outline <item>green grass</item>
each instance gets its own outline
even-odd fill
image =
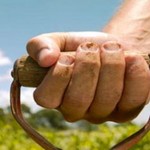
[[[39,131],[41,133],[50,141],[55,145],[60,148],[64,150],[106,150],[108,149],[119,141],[123,139],[136,131],[140,128],[139,126],[132,124],[128,124],[115,126],[105,125],[107,124],[103,124],[98,126],[98,129],[90,131],[79,130],[75,129],[67,130],[52,130],[45,128],[40,128]],[[13,126],[10,122],[10,124],[6,124],[4,125],[0,124],[1,128],[0,133],[0,150],[41,150],[43,149],[39,146],[33,141],[27,135],[18,125],[13,123]],[[136,145],[132,150],[150,150],[150,133],[148,133],[143,139],[143,140]]]

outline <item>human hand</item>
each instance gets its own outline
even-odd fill
[[[27,49],[31,57],[37,61],[41,66],[46,67],[50,66],[56,63],[50,70],[41,84],[35,91],[34,96],[36,102],[40,105],[47,108],[57,108],[64,116],[67,121],[74,121],[84,119],[94,123],[98,123],[110,120],[117,122],[124,122],[134,118],[141,110],[144,106],[147,100],[150,87],[150,78],[149,69],[144,59],[140,56],[134,53],[124,56],[124,50],[132,48],[128,45],[123,43],[114,36],[98,32],[79,32],[75,33],[54,33],[41,35],[30,40],[27,46]],[[77,48],[76,56],[60,54],[60,51],[76,51]],[[79,47],[80,43],[89,42],[97,43],[98,45],[89,44],[90,50],[82,50],[86,49],[84,44]],[[123,44],[121,48],[119,43]]]

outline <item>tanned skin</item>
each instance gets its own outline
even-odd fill
[[[64,115],[65,119],[71,122],[83,119],[87,120],[93,123],[101,123],[106,121],[125,122],[135,118],[149,100],[148,99],[150,91],[150,73],[149,68],[142,56],[138,55],[137,52],[143,52],[150,53],[150,10],[149,12],[150,4],[150,0],[125,0],[122,5],[114,16],[101,32],[78,32],[56,33],[48,33],[31,38],[27,44],[27,50],[30,56],[40,64],[43,67],[54,65],[53,70],[51,69],[39,87],[38,86],[34,93],[34,98],[38,105],[48,108],[54,108],[59,110]],[[75,57],[62,56],[60,53],[66,51],[75,51]],[[95,43],[93,49],[85,50],[83,46],[85,42]],[[63,79],[63,74],[65,71],[67,67],[69,71],[67,78]],[[125,56],[124,51],[129,51],[132,52]],[[50,82],[56,83],[60,84],[53,84],[53,88]],[[62,81],[58,79],[59,77]]]

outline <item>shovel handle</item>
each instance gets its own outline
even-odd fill
[[[15,80],[18,80],[21,86],[30,87],[37,87],[41,82],[50,68],[51,67],[46,68],[39,66],[38,63],[29,56],[25,55],[26,56],[23,56],[15,62],[13,72],[12,70],[12,75]],[[150,66],[150,59],[149,54],[141,53],[138,54],[141,55],[142,55],[146,61],[149,66]],[[75,53],[73,52],[61,52],[65,54],[75,56]],[[129,53],[129,51],[125,51],[125,55],[128,55]]]

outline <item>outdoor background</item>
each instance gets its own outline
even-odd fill
[[[0,125],[1,129],[0,134],[0,150],[17,150],[19,149],[24,150],[28,149],[30,150],[39,149],[21,129],[15,122],[11,115],[9,104],[9,91],[12,80],[10,73],[13,67],[14,61],[26,53],[26,44],[29,39],[37,35],[49,32],[85,31],[100,31],[111,18],[118,8],[122,0],[73,0],[75,1],[67,0],[0,0]],[[123,124],[114,124],[92,125],[85,122],[78,122],[74,124],[70,124],[65,122],[60,114],[54,111],[54,112],[47,111],[36,105],[32,97],[33,89],[29,88],[22,88],[22,100],[24,104],[23,106],[26,116],[29,121],[36,129],[41,131],[49,139],[61,147],[69,146],[64,149],[71,148],[71,150],[76,149],[89,150],[106,149],[114,144],[119,140],[132,133],[147,121],[149,115],[150,105],[147,105],[140,115],[131,123]],[[138,147],[147,149],[147,145],[150,140],[150,135],[148,135]],[[57,118],[56,120],[52,120],[53,118]],[[67,139],[63,138],[66,136]]]

